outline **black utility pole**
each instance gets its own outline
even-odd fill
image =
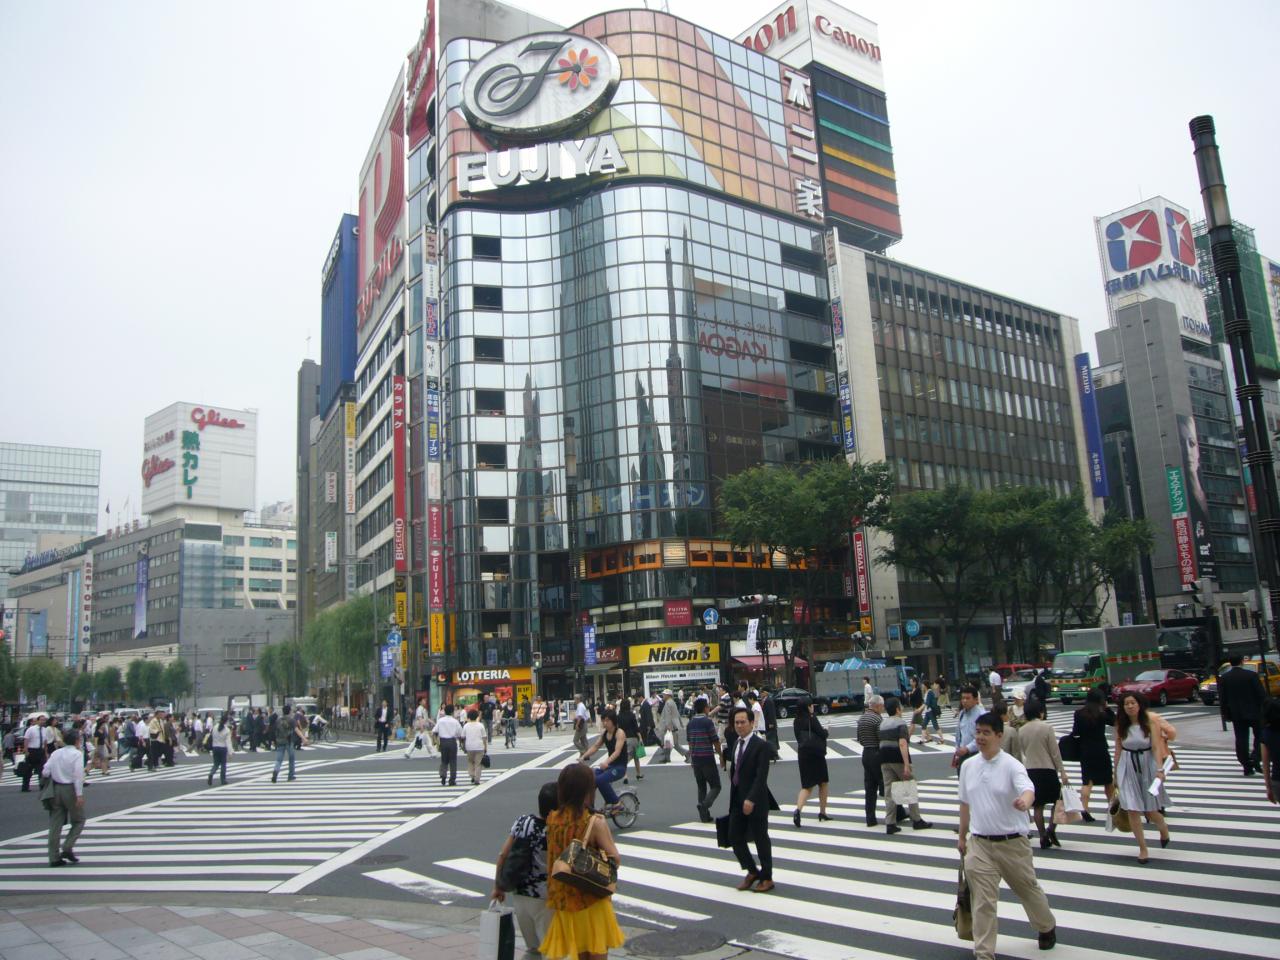
[[[1241,279],[1239,254],[1235,238],[1213,118],[1205,114],[1190,120],[1190,127],[1207,224],[1214,269],[1218,282],[1223,318],[1223,331],[1230,349],[1247,452],[1245,458],[1257,492],[1257,520],[1258,542],[1255,546],[1259,571],[1270,592],[1273,618],[1280,610],[1280,505],[1251,332]]]

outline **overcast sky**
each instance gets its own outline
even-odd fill
[[[225,0],[221,2],[0,2],[0,358],[5,394],[0,439],[99,448],[103,453],[101,506],[138,508],[144,418],[177,399],[260,410],[258,502],[294,498],[295,373],[305,355],[319,360],[319,272],[341,213],[354,210],[357,176],[400,62],[421,28],[424,0]],[[851,0],[846,5],[879,23],[904,233],[893,256],[1081,319],[1087,346],[1106,319],[1092,218],[1160,193],[1202,215],[1186,121],[1201,112],[1215,115],[1234,216],[1256,228],[1260,249],[1280,260],[1280,206],[1276,192],[1279,4],[1272,2],[935,2],[923,0]],[[731,37],[775,7],[772,0],[671,0],[671,11]],[[522,6],[565,24],[626,4],[529,0]]]

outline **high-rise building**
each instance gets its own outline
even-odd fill
[[[65,546],[96,534],[98,522],[101,452],[97,450],[0,441],[0,555],[0,598],[7,598],[9,570],[23,566],[29,554],[40,553],[39,539],[42,534],[53,535]]]
[[[406,686],[465,700],[487,690],[527,697],[535,679],[548,695],[708,679],[763,667],[746,643],[746,617],[727,616],[714,634],[702,626],[704,611],[732,610],[740,594],[788,594],[789,572],[779,558],[752,554],[717,538],[716,500],[723,478],[752,465],[841,457],[891,460],[905,489],[1029,482],[1063,493],[1087,485],[1085,441],[1076,415],[1078,330],[1073,318],[878,256],[902,235],[877,27],[823,0],[784,4],[735,40],[663,12],[624,9],[592,16],[566,29],[498,4],[429,6],[425,27],[395,82],[360,177],[355,424],[355,551],[361,559],[356,589],[381,589],[410,643]],[[982,611],[965,651],[942,633],[938,598],[869,561],[867,540],[858,575],[830,569],[805,621],[827,624],[809,654],[848,655],[848,633],[866,625],[881,647],[893,644],[891,626],[922,616],[930,646],[893,647],[930,670],[974,668],[1003,649],[1003,618]]]

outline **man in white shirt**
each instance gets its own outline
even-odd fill
[[[994,669],[990,672],[988,680],[993,696],[1002,693],[1003,676],[996,670]]]
[[[573,744],[580,754],[585,752],[587,748],[587,731],[590,719],[590,714],[580,695],[575,695],[573,718],[574,729]]]
[[[24,730],[23,739],[25,750],[25,770],[23,778],[22,792],[30,792],[30,779],[42,769],[47,759],[47,749],[52,740],[52,735],[47,726],[48,717],[39,717]]]
[[[48,854],[50,867],[56,867],[78,862],[79,858],[72,850],[84,827],[85,821],[83,792],[85,776],[84,759],[80,744],[80,730],[73,729],[65,735],[65,745],[53,753],[43,765],[41,776],[53,780],[53,796],[50,807],[50,825],[48,839]],[[62,829],[69,821],[71,828],[64,842],[60,841]]]
[[[130,766],[132,770],[140,769],[145,759],[149,758],[149,725],[140,714],[133,723],[134,735],[134,746]]]
[[[866,705],[870,703],[871,699],[875,694],[875,692],[869,678],[863,677],[864,710]]]
[[[960,769],[959,791],[960,809],[958,848],[964,858],[965,871],[971,895],[975,960],[996,960],[999,890],[1002,878],[1021,901],[1032,926],[1038,931],[1040,950],[1052,949],[1056,942],[1056,924],[1045,895],[1035,876],[1031,847],[1027,836],[1029,824],[1027,813],[1034,803],[1035,790],[1023,764],[1002,750],[1004,725],[997,713],[985,713],[977,720],[975,736],[980,753]]]
[[[462,726],[453,715],[454,707],[452,703],[445,703],[444,714],[437,722],[435,730],[439,742],[441,759],[440,774],[442,786],[456,786],[458,744],[463,736]]]
[[[407,758],[411,757],[419,748],[424,749],[428,757],[434,756],[434,751],[432,747],[430,736],[430,723],[425,698],[420,698],[413,718],[414,739],[403,755]]]

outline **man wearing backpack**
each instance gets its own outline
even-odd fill
[[[286,754],[289,762],[287,780],[292,781],[296,779],[295,768],[296,764],[295,723],[294,719],[287,710],[282,710],[275,723],[274,733],[276,760],[272,778],[272,783],[276,782]]]

